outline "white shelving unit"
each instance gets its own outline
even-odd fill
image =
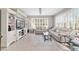
[[[25,30],[27,28],[25,28],[19,29],[21,30],[16,29],[16,21],[17,17],[23,18],[25,22],[26,18],[26,14],[25,16],[23,12],[22,13],[20,9],[15,9],[7,8],[3,8],[1,9],[2,13],[1,16],[2,14],[1,19],[1,27],[2,25],[1,30],[2,30],[1,33],[3,37],[2,36],[1,43],[2,41],[1,46],[2,47],[7,47],[13,42],[20,39],[20,38],[24,36],[19,36],[19,31],[21,31],[23,29]],[[9,26],[9,24],[11,28],[9,29],[8,30]],[[10,17],[9,17],[11,13],[12,16]],[[15,17],[12,17],[13,15]],[[9,20],[12,19],[11,21]],[[25,33],[24,34],[25,36]]]
[[[17,13],[17,20],[22,21],[24,21],[25,25],[24,23],[24,27],[19,29],[16,29],[17,33],[16,31],[17,35],[17,40],[18,40],[23,37],[25,37],[23,36],[27,33],[24,31],[27,31],[26,28],[25,24],[26,24],[26,14],[25,16],[21,10],[18,10]],[[24,32],[24,35],[22,35],[22,34],[22,29]]]
[[[10,9],[7,9],[7,27],[10,26],[11,27],[11,31],[9,31],[9,29],[7,28],[7,48],[13,42],[16,41],[16,12]],[[11,16],[11,15],[13,15]],[[13,16],[13,17],[12,17]]]

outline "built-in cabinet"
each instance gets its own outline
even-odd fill
[[[12,42],[16,41],[16,12],[10,9],[7,9],[7,20],[8,24],[7,22],[8,26],[7,24],[8,29],[7,34],[7,48]]]
[[[15,42],[21,38],[24,37],[24,36],[26,32],[25,33],[26,30],[25,25],[26,15],[25,17],[24,13],[21,12],[20,9],[16,9],[15,7],[15,9],[9,8],[4,8],[0,9],[2,10],[1,25],[4,27],[1,28],[2,32],[1,30],[3,37],[1,41],[2,43],[1,42],[2,47],[7,47],[12,43],[15,41]]]
[[[21,13],[23,12],[18,12],[20,13],[17,13],[16,26],[17,39],[18,40],[23,37],[25,36],[26,32],[26,17]]]

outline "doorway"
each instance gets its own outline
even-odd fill
[[[1,9],[0,12],[0,51],[1,49],[1,36],[2,38],[1,33]]]

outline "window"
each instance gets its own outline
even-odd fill
[[[47,29],[48,27],[48,18],[32,18],[32,21],[35,21],[30,23],[32,23],[32,27],[34,27],[36,29]]]
[[[60,27],[67,28],[75,30],[79,30],[79,8],[74,8],[76,9],[72,9],[65,12],[56,16],[55,19],[55,25],[56,27]]]

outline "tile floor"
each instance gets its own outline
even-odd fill
[[[29,34],[27,35],[23,38],[17,41],[11,45],[7,48],[2,49],[2,51],[69,51],[71,50],[66,47],[57,42],[52,38],[52,41],[49,40],[44,42],[44,39],[42,35]]]

